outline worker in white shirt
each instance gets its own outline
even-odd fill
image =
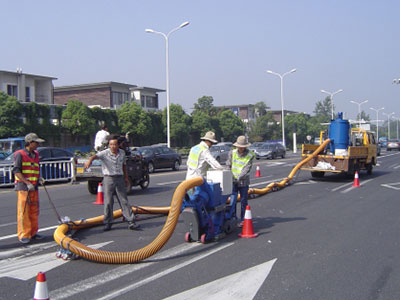
[[[213,157],[209,149],[213,144],[217,143],[217,140],[215,138],[215,133],[209,130],[201,139],[202,141],[197,145],[191,148],[187,161],[187,169],[186,180],[197,177],[201,176],[202,177],[206,177],[206,172],[209,166],[213,169],[223,169],[219,162]]]
[[[103,125],[101,129],[96,134],[95,139],[94,148],[96,151],[105,150],[101,148],[107,143],[107,137],[111,134],[108,132],[108,128],[107,125]]]

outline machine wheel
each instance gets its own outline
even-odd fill
[[[189,242],[188,243],[192,241],[190,232],[186,232],[185,237],[185,242]]]
[[[206,242],[206,234],[204,234],[206,233],[202,234],[200,240],[202,244],[205,244]]]
[[[129,183],[126,187],[126,193],[129,195],[131,193],[133,185],[132,183],[132,179],[130,177],[129,179]]]
[[[154,171],[154,166],[153,162],[149,162],[148,165],[148,169],[149,173],[153,173]]]
[[[312,177],[315,178],[320,178],[324,177],[325,173],[326,172],[316,171],[312,171],[311,174]]]
[[[140,184],[140,186],[143,190],[147,188],[149,185],[150,181],[149,174],[146,174]]]
[[[88,189],[89,193],[95,195],[97,194],[98,182],[96,181],[88,181]]]
[[[171,168],[175,171],[179,170],[180,166],[180,164],[178,160],[177,159],[174,163],[174,166]]]

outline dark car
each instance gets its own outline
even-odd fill
[[[275,159],[276,157],[280,156],[284,158],[286,154],[286,151],[283,145],[279,143],[266,143],[261,146],[255,149],[254,152],[256,156],[256,159],[265,158]]]
[[[265,142],[253,142],[248,148],[249,150],[254,152],[254,150],[263,145]]]
[[[40,168],[40,176],[47,180],[69,177],[67,176],[70,175],[70,171],[61,164],[56,162],[63,161],[67,161],[71,160],[74,156],[74,154],[68,151],[61,148],[51,147],[38,147],[37,150],[39,153],[39,157],[41,165]],[[11,183],[13,180],[13,175],[11,174],[12,166],[14,162],[14,152],[5,158],[6,159],[0,161],[0,183]]]
[[[228,158],[229,150],[230,152],[231,148],[229,145],[213,145],[210,147],[210,151],[213,157],[220,163],[225,163]]]
[[[151,146],[145,146],[137,148],[143,157],[148,167],[149,173],[153,173],[156,169],[171,168],[174,170],[179,170],[182,160],[181,155],[177,153],[165,145],[153,145]]]

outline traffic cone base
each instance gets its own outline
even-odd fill
[[[37,275],[37,279],[36,281],[34,295],[33,299],[36,300],[49,300],[48,290],[47,285],[45,273],[39,272]]]
[[[100,182],[98,186],[97,193],[97,195],[96,202],[93,202],[93,204],[99,205],[103,205],[104,203],[104,196],[103,192],[102,183]]]
[[[355,173],[353,185],[351,186],[356,187],[360,187],[359,180],[359,176],[357,170]]]
[[[242,229],[242,233],[238,235],[241,238],[254,238],[258,236],[258,234],[254,233],[253,225],[252,221],[252,217],[250,207],[251,206],[247,205],[246,208],[243,226]]]
[[[261,177],[260,169],[259,165],[257,165],[256,170],[255,178],[256,177]]]

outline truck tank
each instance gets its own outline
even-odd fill
[[[343,113],[339,111],[337,120],[332,120],[329,127],[329,138],[331,141],[330,146],[331,152],[337,155],[346,155],[347,149],[349,145],[349,141],[350,137],[349,133],[350,129],[350,125],[348,120],[343,120]]]

